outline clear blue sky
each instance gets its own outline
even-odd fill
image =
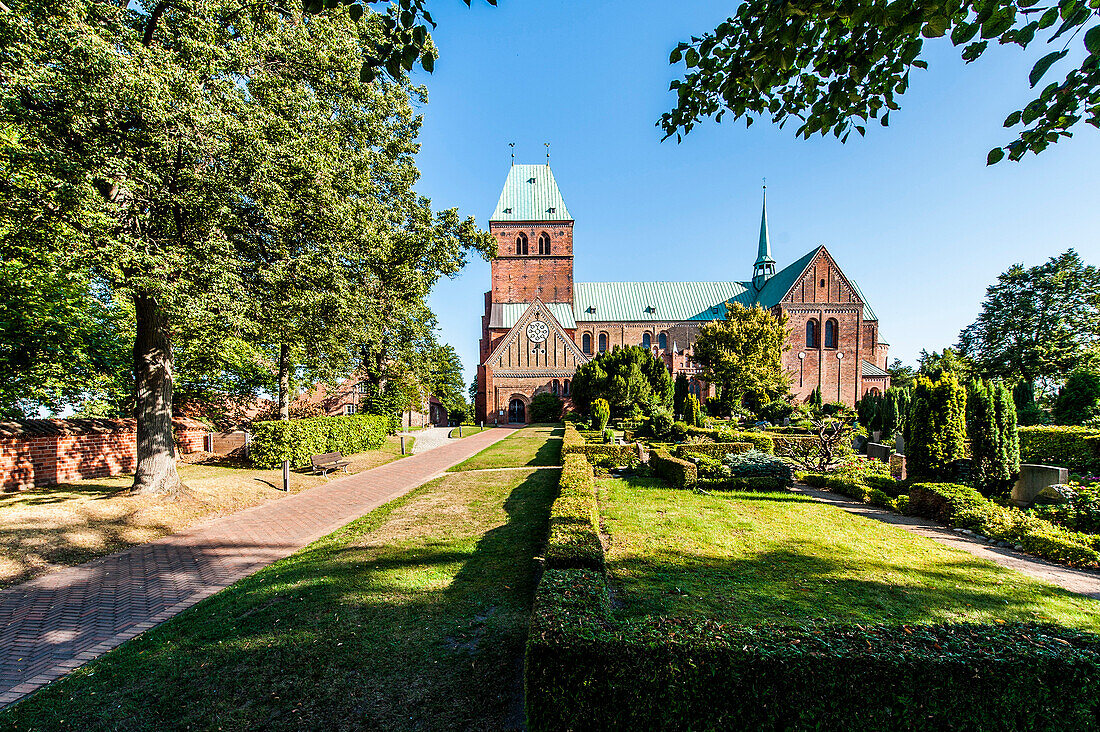
[[[747,131],[742,123],[703,123],[683,143],[663,142],[654,122],[674,103],[667,83],[676,76],[666,57],[677,41],[713,27],[736,8],[735,2],[579,2],[500,0],[500,8],[443,0],[432,5],[440,57],[434,75],[416,74],[427,89],[418,189],[438,208],[457,207],[486,227],[507,173],[510,141],[516,143],[516,162],[542,163],[545,142],[551,142],[552,166],[575,223],[575,275],[577,280],[742,280],[750,277],[759,222],[761,177],[767,177],[773,254],[781,267],[820,243],[826,245],[849,276],[857,280],[877,313],[892,355],[912,363],[921,349],[938,350],[955,342],[959,330],[974,319],[987,285],[1014,262],[1034,265],[1073,245],[1088,263],[1100,264],[1100,132],[1086,126],[1037,157],[986,168],[986,151],[1013,138],[1000,125],[1006,115],[1031,99],[1026,77],[1035,57],[1013,48],[992,48],[980,62],[966,67],[947,41],[933,44],[929,71],[916,71],[889,128],[870,126],[867,138],[842,145],[832,137],[802,141],[760,119]],[[489,288],[489,264],[478,259],[457,279],[439,283],[431,298],[444,341],[456,346],[469,383],[475,372],[484,292]]]

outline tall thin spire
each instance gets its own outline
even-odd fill
[[[775,272],[775,261],[772,257],[768,227],[766,201],[766,178],[763,187],[763,198],[758,247],[758,255],[754,267],[752,283],[755,290],[759,292],[767,281]]]

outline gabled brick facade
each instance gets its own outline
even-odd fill
[[[485,293],[476,406],[477,419],[492,423],[528,420],[530,399],[541,391],[557,391],[564,396],[575,367],[601,350],[630,345],[648,345],[673,374],[686,373],[691,391],[705,398],[712,393],[691,357],[699,325],[725,316],[725,302],[760,305],[788,318],[790,348],[782,355],[796,400],[806,400],[819,386],[824,400],[853,404],[870,390],[883,391],[890,385],[887,374],[888,345],[881,339],[878,321],[860,291],[824,247],[819,247],[778,272],[773,269],[764,208],[754,280],[688,283],[573,283],[573,221],[560,215],[565,206],[551,172],[539,173],[537,166],[516,166],[511,172],[489,227],[498,244],[498,256],[493,260],[491,290]],[[548,323],[553,344],[541,359],[536,345],[525,340],[524,330],[533,318]],[[544,220],[516,220],[510,213],[540,211],[543,200],[559,201],[559,215]],[[545,360],[551,355],[561,359],[551,365]],[[522,305],[529,305],[521,317],[516,314]],[[565,348],[564,339],[570,339],[573,350]]]

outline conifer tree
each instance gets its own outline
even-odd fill
[[[674,387],[674,393],[673,408],[674,416],[678,418],[683,415],[685,400],[689,393],[689,385],[687,377],[683,372],[679,372],[676,377]]]
[[[997,412],[991,388],[986,382],[974,381],[968,388],[966,405],[967,427],[971,451],[971,477],[974,487],[987,495],[997,492],[1000,472],[998,466],[1004,457],[997,422]]]
[[[931,478],[951,478],[955,462],[965,456],[966,421],[966,391],[952,374],[944,373],[936,382],[924,375],[918,378],[913,394],[909,420],[909,437],[907,447],[910,475]]]

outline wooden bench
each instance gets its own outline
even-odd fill
[[[347,466],[351,463],[339,452],[333,453],[311,455],[311,462],[314,475],[319,472],[326,477],[328,472],[343,469],[346,474]]]

